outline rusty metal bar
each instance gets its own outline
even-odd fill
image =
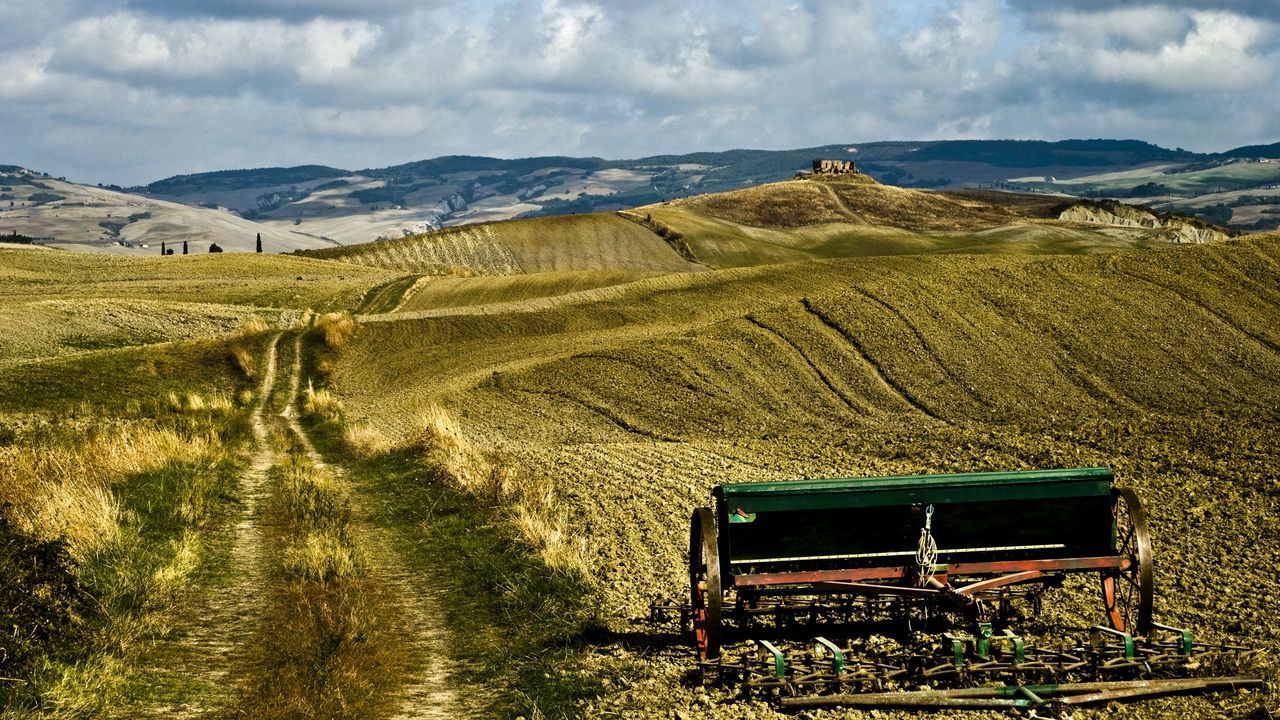
[[[937,598],[941,596],[941,590],[933,588],[923,588],[911,586],[902,586],[849,582],[830,581],[815,584],[815,590],[832,590],[845,593],[865,595],[886,595],[904,597],[929,598]]]
[[[918,569],[913,566],[888,566],[884,567],[746,574],[732,576],[732,587],[757,587],[793,584],[811,584],[825,582],[857,582],[875,580],[909,579],[915,575]],[[1007,573],[1104,570],[1111,569],[1125,569],[1129,559],[1115,556],[1096,556],[1077,558],[953,563],[939,571],[938,575],[977,575]]]
[[[1045,577],[1046,573],[1041,570],[1030,570],[1007,575],[1003,575],[972,583],[956,588],[956,592],[962,595],[970,595],[1001,587],[1032,581]]]

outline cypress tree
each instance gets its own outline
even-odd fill
[[[166,244],[163,240],[161,246],[161,252],[162,256],[163,256],[167,254],[166,249]]]
[[[183,249],[182,254],[184,255],[188,254],[188,245],[187,241],[184,240],[183,245]]]
[[[256,241],[256,253],[263,253],[263,248],[261,234],[257,232]]]

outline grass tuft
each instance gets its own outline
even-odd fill
[[[358,458],[365,459],[387,454],[395,449],[395,445],[388,436],[371,423],[360,423],[349,426],[344,429],[342,441],[345,448]]]
[[[342,405],[338,397],[327,388],[316,388],[310,379],[304,392],[304,399],[303,410],[305,414],[313,416],[322,421],[332,421],[338,419],[341,415]]]
[[[257,316],[252,316],[243,323],[239,329],[229,337],[229,347],[239,369],[249,378],[255,378],[257,369],[256,348],[258,341],[270,328],[265,320]]]
[[[353,542],[344,528],[337,530],[319,530],[307,532],[292,542],[284,551],[283,568],[286,576],[293,579],[320,581],[338,580],[359,576],[363,571],[365,564],[362,552]]]
[[[326,346],[333,350],[337,350],[346,345],[355,334],[357,327],[356,319],[348,312],[332,312],[319,315],[315,320],[315,328],[321,335]]]

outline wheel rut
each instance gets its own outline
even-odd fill
[[[378,583],[387,590],[396,610],[392,631],[410,646],[415,657],[415,670],[401,689],[395,711],[389,716],[395,720],[410,720],[467,717],[471,712],[452,687],[453,664],[449,658],[449,634],[443,623],[443,591],[437,587],[432,578],[413,572],[401,558],[389,531],[373,523],[368,509],[355,487],[350,494],[355,528],[369,560],[371,573]],[[347,483],[342,468],[326,463],[299,422],[296,401],[301,375],[301,333],[294,340],[293,366],[290,375],[290,403],[280,414],[285,419],[299,446],[316,466],[327,470],[342,482]]]
[[[210,541],[212,554],[225,559],[228,569],[205,582],[173,620],[173,634],[159,649],[157,657],[165,663],[161,672],[199,683],[203,689],[184,702],[138,709],[136,717],[195,718],[217,717],[235,702],[240,685],[234,671],[246,666],[254,651],[252,628],[264,612],[263,601],[273,562],[262,524],[262,508],[267,499],[267,472],[278,461],[266,420],[267,407],[277,379],[277,352],[280,336],[278,332],[267,342],[264,369],[251,419],[254,442],[248,468],[239,478],[238,497],[242,500],[226,531]]]

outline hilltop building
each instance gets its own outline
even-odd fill
[[[854,161],[850,160],[830,159],[813,159],[813,173],[819,175],[836,175],[853,174],[858,172]]]

